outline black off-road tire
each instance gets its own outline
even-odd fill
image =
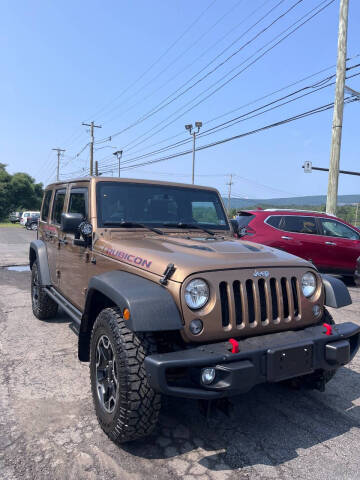
[[[42,288],[39,284],[39,268],[36,260],[32,265],[31,282],[31,291],[32,309],[33,313],[37,318],[41,320],[45,320],[50,319],[56,316],[58,309],[58,304],[49,297],[46,293],[43,286]]]
[[[151,433],[156,425],[161,405],[161,395],[153,390],[149,384],[143,361],[147,355],[156,353],[157,347],[152,335],[147,333],[135,333],[128,329],[118,307],[104,309],[98,316],[92,331],[90,347],[90,374],[93,399],[97,417],[101,427],[111,440],[119,444],[145,437]],[[99,362],[97,355],[97,350],[102,338],[109,339],[116,368],[117,387],[115,404],[111,413],[106,410],[98,394],[97,374],[97,361]]]
[[[316,371],[311,374],[302,376],[282,382],[291,388],[299,389],[313,387],[317,385],[319,386],[315,387],[321,390],[325,383],[326,384],[333,378],[337,371],[337,369],[333,369],[329,370],[320,370]],[[319,323],[319,325],[326,323],[330,325],[335,325],[335,322],[332,316],[325,307],[324,312],[322,319]]]

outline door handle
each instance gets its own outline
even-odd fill
[[[331,245],[336,246],[337,244],[335,242],[327,241],[324,243],[327,245]]]
[[[292,240],[294,238],[287,236],[281,236],[282,239],[288,240]]]

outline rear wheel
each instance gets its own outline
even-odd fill
[[[46,293],[44,288],[40,284],[38,263],[35,261],[32,266],[31,283],[31,290],[32,310],[34,314],[38,319],[42,320],[49,319],[55,317],[57,313],[58,307],[57,303],[52,300]]]
[[[150,434],[156,425],[161,404],[161,395],[154,391],[149,384],[144,365],[145,357],[157,351],[156,344],[151,334],[141,333],[135,333],[128,329],[118,307],[104,309],[98,316],[93,327],[90,348],[90,374],[93,400],[98,420],[105,433],[116,443],[122,443],[138,439]]]

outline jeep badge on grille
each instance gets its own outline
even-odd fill
[[[269,271],[255,271],[253,274],[254,277],[263,277],[268,278],[270,274]]]

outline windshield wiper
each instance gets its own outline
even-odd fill
[[[165,233],[158,229],[148,226],[144,224],[130,221],[118,221],[120,222],[114,221],[107,221],[102,224],[105,226],[111,226],[125,228],[135,228],[139,227],[140,228],[144,228],[149,230],[160,235],[165,235],[163,234]]]
[[[163,226],[165,227],[169,227],[180,228],[187,229],[185,228],[191,229],[191,228],[200,230],[210,235],[214,236],[216,234],[215,233],[207,229],[196,224],[194,224],[178,222],[179,223],[164,223]]]

